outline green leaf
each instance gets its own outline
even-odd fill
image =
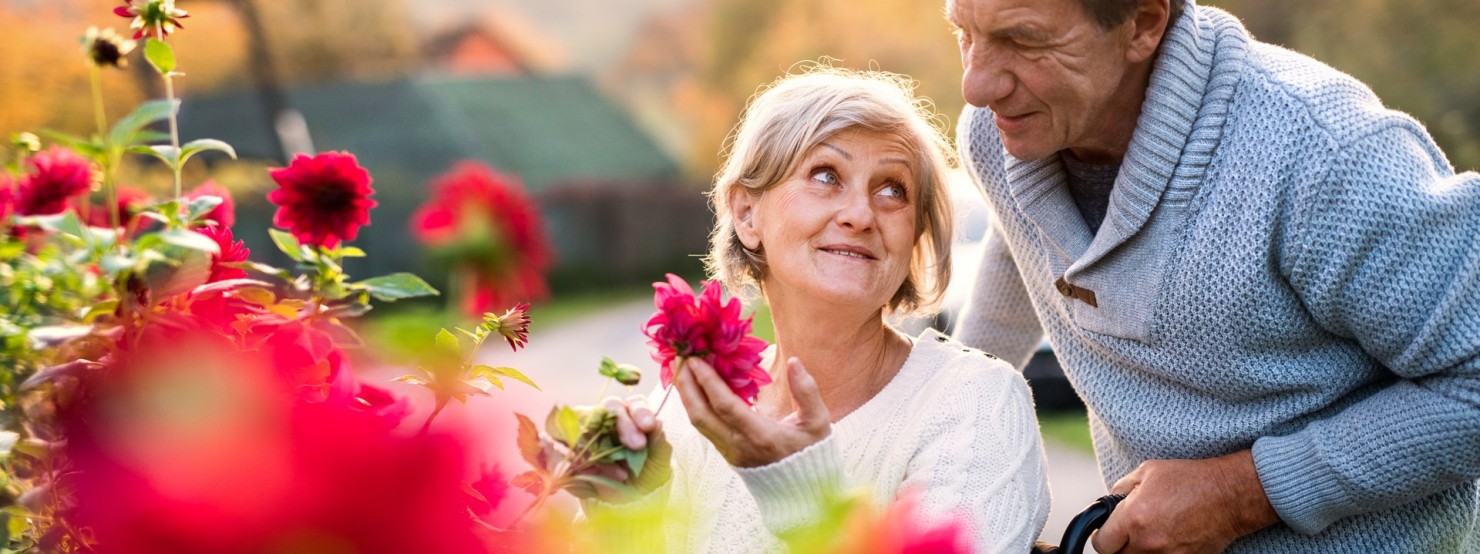
[[[177,150],[171,145],[166,144],[162,145],[138,145],[127,148],[126,152],[137,154],[148,155],[160,160],[168,166],[172,168],[176,168]]]
[[[293,277],[292,273],[285,269],[258,262],[247,261],[238,265],[255,272],[277,277],[284,281],[292,281]]]
[[[644,448],[640,450],[627,450],[625,458],[632,473],[633,477],[640,476],[645,466],[648,455],[648,448]]]
[[[477,365],[474,369],[475,374],[480,376],[484,375],[503,376],[509,377],[524,383],[538,390],[543,390],[526,376],[514,368],[508,367],[495,367],[484,365]]]
[[[394,381],[408,383],[415,385],[426,386],[430,386],[430,382],[420,377],[412,375],[403,375],[392,380]]]
[[[501,380],[497,376],[490,374],[483,373],[476,376],[476,377],[484,379],[489,383],[494,386],[501,390],[506,390]]]
[[[82,322],[90,323],[98,316],[115,311],[119,303],[117,299],[112,299],[99,302],[92,305],[86,310],[82,317]]]
[[[557,414],[556,423],[560,431],[564,436],[569,438],[568,444],[574,445],[575,441],[579,439],[581,432],[581,425],[579,416],[569,407],[561,405],[557,410]]]
[[[435,337],[435,344],[442,350],[447,352],[460,353],[460,347],[457,337],[443,327]]]
[[[345,246],[338,249],[338,254],[342,257],[365,257],[366,253],[360,248],[351,246]]]
[[[304,261],[302,253],[301,245],[294,235],[271,227],[268,231],[271,238],[274,243],[281,251],[292,259],[300,262]]]
[[[180,100],[153,100],[142,104],[128,115],[118,121],[109,132],[108,143],[114,147],[119,148],[130,146],[138,142],[145,133],[152,133],[144,129],[151,124],[169,117],[179,108]]]
[[[162,75],[168,75],[176,69],[176,62],[174,53],[172,47],[167,43],[161,40],[151,38],[147,40],[145,47],[145,56],[149,63]]]
[[[409,273],[396,273],[389,275],[376,277],[350,284],[351,289],[368,291],[374,297],[383,301],[394,301],[403,299],[439,295],[438,291],[416,275]]]
[[[214,139],[198,139],[185,144],[181,146],[180,162],[181,166],[192,157],[197,154],[204,151],[210,150],[223,152],[233,159],[237,159],[237,155],[233,147],[226,142]]]
[[[223,203],[224,199],[220,197],[212,195],[202,195],[202,196],[190,199],[187,208],[187,220],[194,221],[204,216]]]
[[[161,231],[158,235],[165,243],[181,247],[205,252],[215,255],[220,255],[220,246],[213,239],[195,231],[177,228]]]
[[[69,210],[58,214],[17,217],[15,223],[19,225],[39,227],[49,232],[62,234],[81,239],[84,234],[85,230],[83,225],[75,212]]]

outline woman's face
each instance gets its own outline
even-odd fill
[[[896,136],[849,129],[825,140],[805,154],[797,171],[755,199],[739,191],[741,213],[737,213],[737,231],[748,248],[762,247],[766,261],[765,292],[772,302],[795,296],[880,308],[889,302],[907,277],[915,244],[918,185],[915,176],[916,159]]]

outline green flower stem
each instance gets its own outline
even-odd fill
[[[178,201],[182,196],[182,168],[179,162],[180,146],[178,127],[178,106],[170,109],[169,122],[171,141],[176,157],[176,162],[173,166],[174,190],[174,198]],[[165,84],[167,98],[174,107],[175,97],[171,72],[164,72],[162,76]],[[156,38],[163,43],[165,39],[162,25],[156,27]]]
[[[664,396],[654,413],[659,414],[671,395],[675,387],[676,389],[676,382],[678,375],[684,365],[685,357],[676,357],[674,361],[676,366],[674,370],[674,383],[671,383],[665,392]]]
[[[95,64],[89,64],[92,96],[94,113],[100,140],[107,136],[108,132],[103,95],[101,72],[99,66]],[[111,216],[109,220],[112,228],[118,228],[118,219],[116,215],[116,205],[115,192],[111,186],[109,159],[105,159],[104,164],[104,178],[102,184],[105,194],[105,208]],[[81,211],[85,221],[88,217],[91,206],[91,201],[82,202]],[[104,158],[110,157],[105,153]]]

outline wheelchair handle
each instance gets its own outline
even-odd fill
[[[1119,502],[1125,499],[1124,495],[1116,494],[1110,494],[1101,497],[1073,518],[1066,530],[1056,551],[1059,554],[1082,554],[1088,545],[1092,532],[1103,526]]]

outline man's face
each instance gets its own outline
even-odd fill
[[[1129,140],[1110,123],[1128,116],[1111,109],[1114,99],[1136,84],[1127,76],[1132,61],[1127,57],[1134,26],[1130,21],[1107,31],[1098,26],[1075,0],[948,0],[946,15],[956,29],[964,70],[962,85],[964,99],[974,106],[991,108],[1008,152],[1018,159],[1040,159],[1070,147],[1077,153],[1093,154]]]

